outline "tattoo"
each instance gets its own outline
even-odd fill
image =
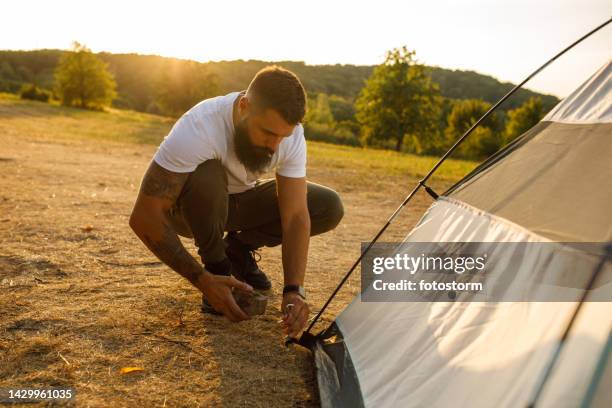
[[[202,271],[202,269],[197,262],[187,251],[183,246],[175,232],[168,224],[164,223],[162,236],[158,240],[146,235],[143,240],[152,252],[163,262],[176,271],[195,285]]]
[[[166,220],[161,220],[159,224],[153,223],[145,230],[141,232],[140,237],[150,250],[163,262],[195,285],[203,270],[199,264],[187,251],[183,246],[175,231]],[[175,173],[167,170],[152,161],[143,178],[140,193],[160,203],[166,213],[176,202],[190,173]]]
[[[189,173],[177,173],[171,172],[163,168],[153,161],[152,162],[144,176],[141,187],[141,192],[146,195],[175,202],[182,190],[183,186],[189,175]]]

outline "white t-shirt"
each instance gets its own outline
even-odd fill
[[[292,135],[283,139],[273,156],[269,167],[258,174],[254,174],[247,170],[237,157],[234,150],[233,103],[240,93],[234,92],[227,95],[211,98],[200,102],[184,114],[174,125],[159,147],[154,157],[156,163],[169,171],[181,173],[194,171],[199,164],[211,159],[220,159],[225,168],[228,178],[228,190],[230,194],[239,193],[254,187],[256,180],[264,173],[275,167],[278,175],[295,178],[306,177],[306,146],[302,124],[296,125]]]

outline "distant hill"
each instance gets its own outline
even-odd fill
[[[218,87],[221,94],[246,88],[253,75],[261,68],[273,63],[294,71],[301,79],[308,92],[312,94],[321,92],[354,100],[374,67],[370,66],[344,65],[307,65],[303,62],[289,61],[270,62],[254,60],[238,60],[202,63],[206,68],[217,76]],[[160,71],[165,67],[176,64],[185,64],[185,60],[149,55],[127,54],[113,54],[104,52],[98,54],[100,58],[107,62],[118,84],[118,98],[113,105],[122,108],[127,108],[147,112],[155,112],[155,90]],[[23,83],[33,82],[42,87],[52,89],[53,85],[53,72],[62,54],[67,51],[46,49],[31,51],[0,51],[0,91],[17,92]],[[514,86],[509,83],[503,83],[492,77],[471,71],[452,70],[436,67],[428,67],[432,80],[439,84],[442,96],[453,99],[480,98],[492,104]],[[553,95],[544,95],[523,88],[504,104],[503,110],[516,108],[532,96],[542,97],[544,111],[547,111],[559,101]]]

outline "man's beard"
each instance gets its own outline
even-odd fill
[[[246,124],[246,119],[240,121],[235,128],[234,149],[237,157],[242,164],[252,173],[259,173],[265,170],[270,164],[274,151],[267,148],[253,145],[249,137]]]

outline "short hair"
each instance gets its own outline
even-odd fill
[[[255,106],[263,110],[268,109],[273,109],[279,113],[288,124],[296,124],[302,121],[306,112],[306,93],[299,79],[293,72],[278,66],[273,65],[261,69],[255,76],[249,85],[247,92]]]

